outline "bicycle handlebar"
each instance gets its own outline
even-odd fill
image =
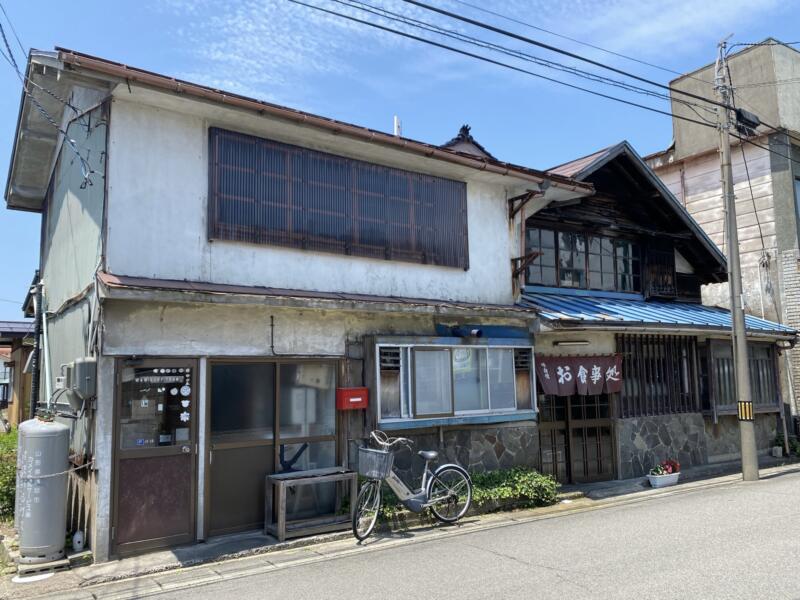
[[[409,447],[413,445],[413,441],[407,438],[399,437],[392,438],[388,436],[383,431],[377,430],[373,430],[370,435],[373,440],[380,446],[388,450],[395,445],[402,444],[409,446]]]

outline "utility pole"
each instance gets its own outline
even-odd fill
[[[720,141],[721,175],[728,243],[729,287],[730,285],[734,367],[736,379],[737,406],[741,440],[742,472],[744,481],[757,481],[759,477],[754,422],[754,415],[749,372],[749,365],[743,302],[742,284],[735,199],[733,181],[729,132],[731,127],[730,110],[718,105],[717,112]],[[723,40],[718,46],[718,56],[715,69],[715,90],[721,103],[726,106],[731,106],[731,90],[727,74],[726,55],[727,41]]]

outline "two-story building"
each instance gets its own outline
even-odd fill
[[[264,478],[269,473],[353,464],[354,451],[373,427],[406,435],[473,470],[532,465],[571,481],[635,476],[667,454],[696,465],[735,452],[735,421],[725,416],[733,400],[726,344],[729,313],[700,305],[699,285],[725,279],[724,257],[626,144],[546,172],[501,162],[478,144],[465,128],[445,146],[435,146],[227,93],[60,48],[31,54],[26,73],[34,84],[22,101],[6,197],[9,208],[42,212],[40,348],[45,355],[41,402],[66,414],[55,383],[61,365],[88,355],[97,359],[97,395],[71,420],[73,461],[71,527],[86,529],[97,560],[263,526]],[[750,320],[763,421],[762,447],[776,428],[777,385],[771,371],[778,344],[793,340],[795,332],[765,320]],[[292,520],[337,510],[338,490],[327,484],[291,496],[287,510]],[[365,411],[336,411],[337,388],[367,386],[370,403]],[[413,473],[420,459],[400,454],[397,466]],[[53,129],[31,98],[62,126]]]
[[[746,313],[781,322],[795,329],[800,328],[800,122],[800,92],[796,83],[800,73],[800,51],[771,37],[760,42],[731,53],[727,60],[735,106],[757,115],[764,124],[748,132],[749,143],[733,139],[731,156],[743,281],[743,300]],[[726,253],[725,218],[721,189],[717,130],[687,121],[681,117],[697,117],[675,94],[690,93],[714,100],[714,63],[703,66],[672,81],[673,142],[667,149],[646,157],[648,164],[715,243]],[[785,353],[780,365],[786,402],[796,417],[800,418],[797,392],[800,388],[800,348]],[[704,287],[704,301],[722,306],[730,305],[728,284],[718,284]]]

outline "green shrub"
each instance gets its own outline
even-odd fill
[[[543,475],[532,469],[519,467],[510,469],[471,474],[473,485],[473,508],[488,510],[495,510],[512,507],[521,508],[548,506],[556,503],[560,485],[551,476]],[[396,496],[387,486],[382,486],[381,520],[390,520],[404,508]]]
[[[6,434],[0,433],[0,520],[10,519],[13,518],[16,489],[16,469],[17,447],[17,429],[12,429],[10,433]]]
[[[521,507],[533,507],[553,505],[557,500],[559,485],[551,476],[543,475],[532,469],[518,467],[513,469],[491,471],[472,475],[474,491],[473,501],[480,505],[503,504],[509,503]]]

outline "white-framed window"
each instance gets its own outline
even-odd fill
[[[378,412],[380,421],[391,421],[507,413],[535,409],[533,361],[533,347],[527,346],[398,344],[380,343],[376,345],[376,357]]]

